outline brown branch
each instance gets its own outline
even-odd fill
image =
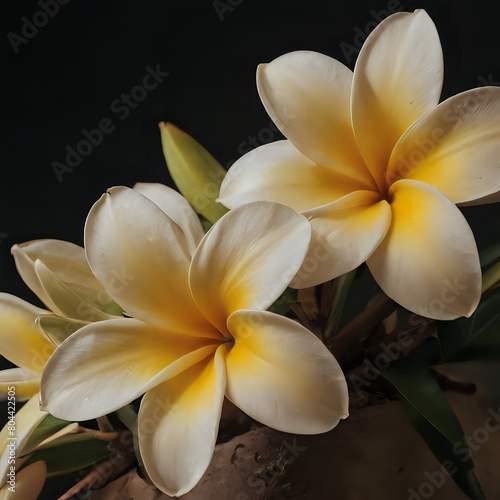
[[[111,433],[103,433],[97,438],[109,437],[116,435],[110,442],[109,449],[115,452],[111,456],[97,464],[93,465],[91,471],[80,481],[57,500],[69,500],[76,495],[86,489],[98,489],[103,487],[123,474],[130,469],[135,462],[136,458],[132,442],[132,435],[130,431],[120,431],[122,430]]]
[[[338,359],[342,359],[350,349],[354,347],[360,340],[362,336],[373,331],[381,322],[396,310],[397,305],[394,301],[384,294],[371,306],[366,309],[352,320],[345,326],[334,337],[328,341],[326,345]]]

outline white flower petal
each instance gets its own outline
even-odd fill
[[[367,262],[374,278],[388,296],[409,310],[426,317],[444,320],[448,320],[463,316],[470,316],[477,306],[481,293],[481,273],[477,249],[472,232],[461,212],[450,200],[429,185],[416,181],[402,179],[392,185],[389,193],[392,212],[392,224],[386,236]]]
[[[439,38],[435,25],[425,11],[419,9],[413,13],[400,12],[390,16],[379,24],[366,40],[359,55],[354,72],[352,95],[352,120],[357,143],[367,165],[382,189],[385,184],[384,176],[392,149],[400,137],[411,124],[430,109],[438,104],[443,80],[443,57]]]
[[[211,357],[147,392],[142,401],[138,419],[139,446],[147,473],[157,487],[164,492],[173,496],[181,496],[193,488],[198,482],[210,463],[215,445],[224,395],[226,377],[223,358],[219,350]]]
[[[77,421],[88,420],[114,411],[140,396],[149,389],[204,358],[217,348],[209,339],[169,332],[133,319],[115,319],[88,325],[73,334],[61,344],[47,364],[42,376],[41,393],[41,406],[58,418]]]
[[[193,255],[199,243],[204,236],[204,232],[199,219],[192,207],[184,197],[176,191],[164,185],[157,183],[136,183],[133,189],[145,196],[152,201],[168,216],[180,227],[185,237],[191,255]]]
[[[26,400],[38,393],[40,385],[40,380],[41,374],[32,372],[21,368],[11,368],[11,369],[0,370],[0,400],[6,400],[12,387],[14,388],[16,402],[21,402]]]
[[[366,188],[375,185],[359,153],[352,130],[350,111],[350,98],[353,72],[338,61],[320,53],[309,51],[296,51],[284,55],[267,64],[260,64],[257,73],[257,83],[260,96],[267,111],[280,130],[306,157],[319,164],[367,184]]]
[[[226,358],[227,378],[226,396],[236,405],[253,418],[280,431],[304,434],[313,434],[325,432],[335,427],[340,419],[348,417],[348,394],[346,381],[338,363],[322,342],[312,333],[301,325],[287,318],[268,312],[241,310],[231,315],[228,320],[228,329],[235,338],[235,343]]]
[[[233,210],[224,216],[214,225],[201,242],[191,264],[190,273],[190,284],[193,296],[199,308],[205,316],[220,332],[225,333],[227,319],[231,313],[241,308],[258,309],[267,309],[279,296],[287,286],[301,265],[309,244],[311,228],[305,217],[298,214],[290,208],[278,204],[266,202],[255,202]]]
[[[188,282],[188,272],[191,259],[186,241],[180,228],[154,203],[136,191],[118,186],[109,190],[94,206],[90,212],[86,222],[85,237],[87,256],[94,273],[108,292],[124,309],[129,315],[149,323],[163,324],[165,328],[181,329],[187,334],[190,327],[200,336],[204,330],[206,335],[219,338],[210,331],[211,327],[197,309],[190,292]]]
[[[377,193],[369,191],[356,191],[326,206],[304,212],[312,227],[312,236],[308,252],[300,269],[290,286],[297,288],[305,288],[323,283],[348,272],[365,262],[385,236],[391,222],[391,210],[389,204]]]
[[[86,325],[86,323],[77,322],[51,314],[44,314],[36,318],[35,324],[39,332],[56,348],[73,333],[79,329]]]
[[[490,202],[497,201],[495,195],[500,189],[500,87],[484,87],[467,91],[447,99],[420,119],[401,137],[392,154],[388,171],[388,179],[408,178],[424,182],[433,186],[456,203],[469,202],[494,194]]]
[[[67,285],[40,260],[36,260],[34,265],[36,274],[54,312],[61,316],[80,321],[91,322],[104,320],[113,318],[113,316],[107,314],[95,307],[84,298],[74,291]]]
[[[340,174],[327,167],[321,166],[308,159],[297,150],[290,141],[279,141],[259,147],[243,156],[232,165],[222,183],[218,201],[230,208],[235,208],[244,204],[256,201],[271,201],[284,204],[299,212],[330,203],[353,191],[367,189],[366,185],[356,180]]]
[[[10,294],[0,293],[0,354],[16,365],[32,372],[41,373],[47,360],[55,349],[36,328],[35,321],[39,315],[49,312],[34,306]]]
[[[93,274],[87,262],[83,248],[70,242],[50,239],[32,241],[18,245],[14,245],[11,250],[19,273],[25,282],[32,290],[49,308],[53,310],[53,305],[40,283],[34,267],[36,260],[41,260],[48,268],[54,274],[70,288],[91,303],[104,310],[111,307],[116,306],[104,290]]]

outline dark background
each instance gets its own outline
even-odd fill
[[[458,2],[453,0],[305,1],[224,0],[139,2],[66,0],[54,17],[35,17],[41,25],[14,48],[8,36],[22,35],[23,26],[43,10],[37,1],[10,2],[2,6],[2,119],[0,203],[0,289],[41,305],[18,276],[9,250],[13,244],[39,238],[57,238],[83,244],[83,227],[89,208],[109,186],[118,185],[132,186],[137,181],[171,183],[162,154],[157,122],[171,121],[196,138],[226,167],[253,146],[281,138],[270,127],[270,120],[260,102],[255,85],[255,67],[291,50],[306,49],[322,52],[354,67],[355,51],[377,19],[395,9],[410,11],[424,7],[436,23],[443,45],[445,64],[443,98],[500,78],[499,2],[493,1]],[[103,118],[110,118],[115,127],[71,173],[64,173],[60,183],[52,168],[53,161],[65,163],[67,145],[73,148],[84,138],[82,131],[96,128]],[[500,239],[500,204],[464,209],[481,249]],[[170,75],[123,119],[125,112],[114,113],[110,105],[142,82],[147,69],[158,67]]]

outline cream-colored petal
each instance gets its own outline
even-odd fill
[[[62,273],[68,273],[71,268],[83,269],[85,268],[90,271],[85,258],[84,249],[72,243],[64,241],[51,239],[43,239],[30,241],[19,245],[14,245],[11,250],[18,271],[21,277],[34,293],[48,306],[45,294],[39,282],[34,269],[34,264],[37,259],[41,259],[45,260],[47,265],[51,265],[58,268]]]
[[[310,160],[367,184],[367,187],[374,184],[360,154],[354,138],[350,114],[350,98],[353,72],[335,59],[319,53],[310,51],[296,51],[281,56],[269,63],[259,65],[257,73],[257,83],[260,97],[268,113],[282,133]]]
[[[226,321],[230,314],[239,309],[267,309],[285,289],[301,265],[309,244],[311,229],[307,219],[286,206],[268,202],[255,202],[235,209],[224,216],[214,225],[201,242],[191,264],[190,273],[190,284],[194,299],[205,316],[223,334],[226,328]]]
[[[113,316],[107,314],[95,307],[84,298],[74,291],[67,285],[40,260],[36,260],[34,265],[36,274],[51,305],[51,309],[60,316],[65,317],[79,321],[91,322],[104,320],[113,318]]]
[[[132,319],[115,319],[88,325],[73,334],[61,344],[47,364],[42,376],[41,391],[41,406],[55,416],[67,420],[80,421],[98,417],[116,410],[132,401],[152,387],[173,376],[212,353],[216,347],[211,339],[202,338],[170,332]]]
[[[16,402],[21,402],[26,400],[38,393],[40,385],[40,373],[35,373],[22,368],[11,368],[11,369],[0,370],[0,400],[5,400],[9,397],[9,393],[14,393]]]
[[[197,309],[190,292],[188,282],[188,272],[191,258],[187,244],[181,229],[155,204],[137,191],[122,187],[109,189],[92,208],[87,219],[85,230],[85,242],[88,260],[95,274],[108,292],[124,309],[129,315],[141,320],[188,333],[190,328],[200,335],[204,330],[207,336],[214,336],[210,326]]]
[[[37,500],[45,482],[47,471],[46,463],[43,461],[37,461],[20,470],[16,475],[15,486],[13,489],[8,489],[11,487],[10,483],[5,484],[0,491],[0,500]]]
[[[297,150],[290,141],[278,141],[257,148],[246,154],[232,165],[221,185],[219,201],[230,209],[255,201],[270,201],[284,204],[299,212],[321,206],[332,202],[356,190],[367,189],[366,185],[354,179],[340,174],[327,167],[321,166],[308,159]]]
[[[47,360],[55,349],[36,328],[35,321],[39,315],[49,312],[34,306],[15,296],[0,292],[0,354],[16,365],[32,372],[41,373]]]
[[[325,432],[335,427],[340,419],[348,417],[348,396],[347,385],[342,371],[335,358],[315,335],[298,323],[285,317],[268,312],[242,310],[230,315],[227,327],[236,340],[226,358],[227,380],[226,396],[236,405],[253,418],[280,431],[304,434],[313,434]]]
[[[192,207],[184,197],[176,191],[164,185],[157,183],[136,183],[133,189],[137,191],[152,201],[168,216],[180,227],[185,237],[191,255],[193,255],[199,243],[204,236],[204,232],[199,219]]]
[[[483,87],[464,92],[448,99],[432,110],[415,123],[401,138],[394,150],[390,160],[388,175],[388,181],[404,178],[414,179],[432,185],[455,203],[470,202],[493,194],[494,198],[489,201],[497,201],[495,195],[500,189],[500,87]]]
[[[22,408],[16,410],[15,421],[15,430],[11,431],[7,422],[0,432],[0,453],[2,453],[0,460],[0,485],[4,484],[6,480],[10,465],[9,460],[13,456],[20,457],[23,449],[33,432],[47,415],[47,412],[39,410],[39,399],[37,394],[24,404]],[[14,437],[10,434],[14,431]]]
[[[443,57],[439,38],[435,25],[425,11],[419,9],[413,13],[402,12],[391,15],[377,26],[364,43],[358,58],[354,72],[351,107],[354,132],[362,155],[368,167],[382,188],[385,183],[385,174],[390,155],[395,144],[408,127],[423,114],[438,104],[443,80]]]
[[[297,288],[305,288],[323,283],[348,272],[362,264],[372,253],[384,237],[389,227],[391,219],[391,210],[389,204],[377,193],[369,191],[357,191],[325,206],[304,212],[312,227],[312,236],[308,252],[301,267],[290,286]]]
[[[429,185],[414,180],[400,180],[391,186],[389,193],[392,212],[392,222],[386,237],[367,261],[369,267],[375,279],[385,293],[394,300],[411,311],[426,317],[444,320],[449,320],[461,316],[470,316],[477,306],[481,293],[481,273],[477,249],[472,232],[461,212],[450,200]]]
[[[50,298],[46,294],[40,283],[34,267],[36,260],[41,260],[48,268],[54,274],[71,289],[96,307],[103,310],[112,310],[116,306],[97,280],[93,274],[87,262],[83,248],[70,242],[49,239],[31,241],[20,245],[14,245],[12,251],[18,272],[26,283],[49,308],[53,310],[53,304]]]
[[[224,396],[226,377],[223,357],[220,348],[215,354],[166,382],[148,391],[142,401],[138,419],[139,446],[147,473],[157,487],[168,495],[177,496],[185,494],[197,484],[210,463],[214,450]]]
[[[45,314],[36,318],[35,324],[39,332],[56,348],[73,333],[79,329],[86,325],[86,323],[77,322],[51,314]]]

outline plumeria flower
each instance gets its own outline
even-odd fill
[[[6,293],[0,293],[0,354],[16,365],[16,368],[0,371],[0,397],[6,398],[7,387],[16,386],[16,401],[23,401],[38,393],[41,374],[46,362],[56,347],[69,335],[81,326],[90,322],[113,318],[115,313],[121,315],[122,311],[112,299],[93,275],[87,263],[83,247],[64,241],[46,239],[33,241],[13,246],[12,251],[18,272],[28,286],[48,308],[48,310],[34,306],[19,298]]]
[[[20,456],[31,435],[46,416],[46,412],[40,411],[38,395],[43,368],[57,346],[72,333],[86,324],[115,317],[123,312],[93,275],[87,262],[84,248],[66,241],[43,239],[12,246],[12,252],[18,272],[28,286],[49,309],[39,308],[11,294],[0,293],[0,354],[17,367],[0,371],[0,399],[6,399],[9,392],[15,393],[16,403],[27,401],[25,405],[16,411],[16,436],[15,447],[16,457]],[[9,467],[8,440],[7,424],[0,433],[0,486],[5,483]],[[115,275],[110,277],[109,286],[119,286],[121,277],[115,269]]]
[[[51,310],[39,308],[15,296],[0,292],[0,354],[18,367],[0,371],[0,397],[5,400],[9,393],[15,394],[16,403],[28,400],[22,408],[16,411],[16,423],[14,447],[16,457],[20,457],[31,435],[46,416],[46,412],[40,411],[38,393],[43,368],[57,346],[73,332],[91,320],[100,320],[112,318],[104,309],[117,312],[119,308],[92,274],[86,260],[84,249],[69,242],[54,240],[37,240],[13,247],[12,251],[18,272],[26,283]],[[6,482],[9,465],[9,436],[7,424],[0,433],[0,486]]]
[[[187,202],[167,187],[148,185],[142,190],[150,199],[135,190],[119,187],[110,189],[92,208],[86,223],[85,243],[89,264],[100,282],[105,284],[116,265],[135,278],[119,291],[107,290],[130,318],[107,320],[85,326],[64,341],[47,363],[42,377],[41,400],[43,409],[60,418],[82,421],[109,413],[144,395],[138,415],[138,438],[140,451],[148,475],[160,490],[174,496],[182,495],[195,486],[207,468],[213,454],[224,396],[256,420],[282,431],[309,434],[331,430],[348,412],[348,397],[345,379],[336,360],[316,336],[294,320],[265,311],[280,295],[299,268],[306,253],[310,237],[310,226],[305,218],[286,206],[265,202],[254,203],[228,213],[204,236],[198,219]]]
[[[258,68],[257,78],[259,94],[268,112],[287,139],[262,146],[244,156],[232,166],[222,184],[219,201],[231,209],[259,199],[284,203],[307,216],[313,228],[312,242],[303,266],[292,285],[299,287],[313,286],[348,272],[366,261],[375,279],[386,294],[411,311],[433,318],[448,319],[470,315],[478,304],[481,288],[481,275],[477,249],[472,232],[456,204],[475,204],[496,201],[500,185],[500,89],[496,87],[478,88],[459,94],[438,104],[443,78],[442,50],[435,26],[424,10],[411,13],[397,13],[387,18],[370,34],[361,50],[353,72],[336,60],[316,52],[300,51],[286,54]]]

